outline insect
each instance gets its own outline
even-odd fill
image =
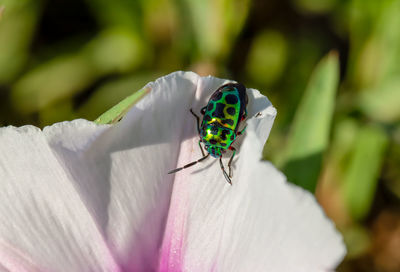
[[[248,98],[245,86],[239,83],[229,83],[218,88],[212,95],[206,106],[199,111],[204,116],[200,125],[200,117],[194,113],[192,109],[190,109],[191,114],[196,118],[197,124],[197,128],[200,138],[198,143],[203,157],[184,166],[170,171],[168,174],[171,174],[192,166],[208,158],[210,155],[215,158],[219,158],[220,167],[228,183],[232,185],[231,179],[232,173],[231,164],[237,150],[232,145],[236,138],[244,132],[246,127],[238,132],[239,125],[247,118],[247,110]],[[228,162],[229,174],[227,174],[222,162],[222,156],[227,150],[231,150],[232,154]],[[201,144],[204,144],[207,153],[206,155]]]

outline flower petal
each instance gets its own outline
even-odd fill
[[[176,173],[169,215],[163,245],[160,271],[323,271],[334,269],[344,256],[345,249],[340,236],[329,219],[327,219],[311,194],[285,181],[285,177],[269,163],[261,161],[261,152],[272,125],[275,115],[275,111],[268,101],[253,90],[248,90],[251,99],[249,103],[250,117],[255,115],[256,100],[261,107],[261,118],[253,118],[248,121],[248,126],[237,158],[234,162],[234,174],[232,187],[225,181],[218,163],[215,159],[210,159],[201,165]],[[181,146],[180,165],[191,161],[202,156],[197,146],[197,138],[185,140]],[[209,96],[208,92],[202,95]]]
[[[0,130],[0,193],[0,264],[8,270],[15,271],[120,271],[113,258],[98,228],[91,218],[90,214],[71,183],[68,175],[61,166],[57,158],[49,147],[45,134],[31,125],[19,128],[9,127]],[[87,126],[87,122],[73,122],[77,129],[80,128],[89,133],[93,126]]]
[[[200,157],[195,119],[188,112],[192,106],[197,113],[215,89],[228,81],[210,77],[202,78],[193,73],[176,72],[149,84],[151,91],[116,126],[96,126],[91,122],[80,120],[56,124],[41,131],[32,127],[0,129],[0,223],[0,265],[7,269],[19,263],[21,271],[120,271],[144,271],[155,270],[159,259],[159,245],[163,241],[160,271],[241,271],[261,267],[282,268],[269,245],[283,241],[280,253],[302,269],[307,266],[298,262],[302,257],[304,262],[315,261],[305,253],[292,255],[294,249],[309,249],[302,243],[310,243],[310,252],[320,257],[314,264],[322,268],[331,267],[343,252],[339,239],[311,196],[285,182],[283,176],[267,163],[259,161],[262,146],[268,136],[276,112],[270,103],[254,90],[249,90],[249,116],[262,112],[259,118],[250,119],[243,144],[236,160],[232,187],[227,185],[219,168],[212,160],[173,175],[165,174],[171,169]],[[314,242],[298,236],[310,237],[312,225],[321,233]],[[238,265],[240,253],[248,258]],[[303,222],[304,218],[312,218],[312,223]],[[311,272],[317,266],[309,266]],[[307,207],[296,209],[301,204]],[[298,222],[299,228],[293,227]],[[326,251],[331,246],[332,252]]]
[[[109,262],[128,271],[147,271],[153,269],[158,264],[160,242],[163,235],[173,183],[173,176],[166,173],[175,167],[180,145],[183,139],[195,137],[193,117],[188,112],[199,88],[215,81],[215,86],[223,80],[211,78],[203,81],[197,74],[178,72],[159,79],[147,86],[152,91],[132,109],[119,124],[112,126],[97,126],[90,122],[82,120],[61,123],[45,128],[43,132],[32,127],[16,129],[11,127],[5,130],[12,134],[3,133],[4,138],[10,141],[0,152],[2,159],[0,163],[3,167],[0,176],[9,182],[0,185],[0,190],[24,199],[20,206],[20,215],[24,220],[8,216],[16,210],[10,207],[10,198],[1,198],[0,206],[4,207],[0,215],[3,218],[10,218],[10,224],[1,224],[0,238],[27,255],[27,259],[31,259],[40,266],[51,267],[58,271],[65,269],[81,271],[92,269],[92,264],[88,263],[86,267],[75,258],[84,259],[94,251],[91,247],[100,248],[99,243],[107,251]],[[56,254],[48,261],[46,243],[38,244],[34,253],[31,247],[50,228],[54,234],[51,238],[54,248],[64,248],[73,239],[77,256],[69,256],[67,260],[60,261]],[[37,212],[37,221],[48,222],[40,227],[47,230],[38,231],[39,226],[33,225],[30,229],[27,218]],[[12,236],[24,231],[30,240],[28,245],[13,240]],[[94,270],[101,271],[102,267],[108,267],[107,258],[91,256],[99,265]],[[71,218],[64,218],[66,215],[60,207],[53,205],[54,198],[70,209]],[[97,237],[88,236],[86,240],[80,232],[87,231],[88,226],[92,226],[91,233]],[[14,192],[21,191],[20,186],[26,190],[22,196]],[[41,205],[34,205],[38,195],[41,200]],[[69,225],[72,221],[76,230],[70,230]],[[24,153],[28,154],[24,160],[18,159]],[[65,227],[52,229],[51,224]],[[31,161],[35,162],[32,167],[26,167]],[[69,192],[61,195],[58,190]],[[9,205],[1,205],[5,200]],[[21,135],[15,138],[12,133]],[[54,266],[57,262],[61,267]],[[44,197],[44,192],[50,195]]]
[[[145,97],[116,125],[106,134],[99,138],[90,148],[98,155],[101,149],[108,162],[96,169],[107,179],[109,190],[109,200],[106,205],[108,218],[105,231],[109,241],[123,268],[128,271],[150,271],[156,268],[159,255],[159,246],[163,236],[173,183],[173,175],[167,175],[168,171],[175,167],[180,145],[182,139],[195,136],[187,134],[186,127],[191,117],[189,111],[197,86],[198,76],[193,73],[186,73],[178,72],[159,79],[147,86],[151,88],[150,93]]]

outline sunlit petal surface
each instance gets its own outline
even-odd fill
[[[267,99],[254,90],[248,90],[249,98],[249,115],[248,126],[235,163],[233,186],[228,185],[223,176],[218,162],[211,158],[202,164],[176,173],[168,222],[164,239],[161,271],[328,271],[334,269],[344,256],[345,250],[340,236],[336,231],[332,223],[327,219],[311,194],[286,182],[285,177],[270,163],[261,161],[261,151],[270,131],[276,112]],[[180,156],[178,160],[179,165],[189,162],[201,157],[201,153],[197,145],[198,138],[194,137],[182,142]],[[203,104],[193,106],[199,110]],[[195,126],[187,126],[194,131]],[[209,94],[200,94],[208,98]]]
[[[190,107],[198,112],[215,89],[228,81],[210,77],[202,78],[193,73],[177,72],[149,84],[150,93],[133,108],[121,122],[113,126],[100,126],[85,120],[60,123],[40,130],[31,126],[18,128],[10,127],[0,129],[0,269],[12,271],[251,271],[326,271],[334,268],[343,256],[345,251],[340,238],[330,221],[326,219],[313,197],[304,191],[287,183],[284,177],[269,163],[260,161],[262,148],[271,128],[276,112],[267,99],[254,90],[249,90],[249,114],[248,127],[241,140],[240,149],[234,163],[234,174],[232,187],[225,181],[216,159],[210,158],[202,163],[170,176],[168,171],[201,157],[195,120],[189,112]]]

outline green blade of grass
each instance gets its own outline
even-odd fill
[[[108,80],[95,89],[90,97],[76,109],[77,115],[88,120],[95,120],[96,118],[127,97],[135,93],[149,82],[153,81],[163,74],[156,72],[144,72],[142,73],[137,73]]]
[[[25,64],[29,63],[32,52],[31,51],[31,45],[37,25],[41,15],[44,4],[44,1],[26,0],[24,1],[2,0],[0,2],[0,84],[10,84],[26,69]]]
[[[110,124],[115,123],[121,119],[131,107],[144,97],[144,96],[150,92],[151,88],[149,87],[145,87],[140,90],[129,96],[117,104],[97,118],[94,122],[98,124]]]
[[[312,192],[316,191],[315,190],[322,163],[322,156],[328,144],[332,118],[335,103],[335,99],[339,78],[339,66],[338,57],[336,52],[331,52],[324,58],[320,62],[315,69],[295,115],[289,138],[285,156],[284,171],[290,181]]]
[[[380,170],[383,162],[385,152],[388,142],[387,136],[383,130],[377,127],[368,126],[361,129],[358,133],[354,148],[350,158],[349,166],[345,174],[343,190],[348,209],[353,218],[357,220],[361,220],[368,214],[375,194],[377,184]]]
[[[251,1],[247,0],[241,1],[228,0],[220,1],[206,0],[200,1],[184,0],[179,2],[185,19],[187,17],[188,23],[182,25],[192,34],[195,41],[194,50],[192,50],[193,57],[196,59],[202,56],[207,56],[207,58],[226,58],[229,54],[232,48],[233,42],[243,28],[250,9]]]

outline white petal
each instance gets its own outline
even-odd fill
[[[117,126],[97,126],[83,120],[58,124],[47,128],[42,132],[32,127],[0,129],[0,248],[0,265],[7,269],[18,264],[21,271],[116,271],[153,271],[158,264],[160,243],[163,237],[167,212],[168,222],[164,240],[161,268],[165,264],[170,271],[183,265],[191,271],[210,271],[212,267],[218,271],[241,271],[239,255],[242,247],[253,253],[272,251],[264,242],[272,234],[287,247],[292,246],[289,237],[294,241],[301,235],[307,236],[310,226],[330,225],[323,217],[320,210],[309,195],[286,184],[273,168],[259,161],[262,145],[269,133],[275,114],[273,107],[255,91],[250,91],[249,116],[261,111],[261,118],[251,120],[246,138],[254,141],[244,141],[235,169],[234,186],[227,186],[218,166],[212,160],[174,175],[165,174],[171,169],[200,157],[195,121],[189,112],[191,106],[198,112],[212,92],[227,81],[210,77],[201,78],[194,74],[178,72],[164,77],[149,85],[151,92],[131,110]],[[310,252],[316,249],[325,254],[318,255],[323,269],[338,260],[337,239],[332,228],[327,228],[315,242],[298,240],[310,244]],[[287,232],[287,224],[304,223],[296,232]],[[255,255],[262,266],[269,257],[276,255]],[[332,248],[332,254],[326,253],[317,243],[324,243]],[[257,236],[242,236],[247,233],[246,225],[251,226]],[[260,173],[270,175],[273,186],[269,185],[270,180],[260,179]],[[296,210],[294,204],[310,205],[308,209]],[[309,223],[300,220],[315,215],[315,222]],[[283,213],[290,219],[281,222],[284,218],[276,216]],[[231,233],[233,226],[241,235]],[[233,263],[238,270],[228,270]],[[170,204],[172,188],[174,200]]]
[[[18,129],[11,127],[4,128],[0,130],[0,193],[0,265],[11,271],[119,271],[109,250],[97,226],[92,219],[89,211],[78,195],[67,173],[61,167],[57,157],[49,147],[45,133],[31,126],[26,126]],[[75,121],[76,129],[82,128],[85,133],[90,131],[94,126],[88,126]]]
[[[238,181],[229,198],[224,204],[228,207],[224,216],[224,233],[220,243],[219,258],[216,266],[222,271],[332,271],[344,257],[345,249],[340,235],[335,229],[332,223],[327,219],[311,194],[294,185],[286,183],[284,176],[269,163],[265,162],[260,162],[254,154],[254,150],[260,149],[259,141],[250,128],[242,147],[243,157],[238,160]]]
[[[285,181],[285,177],[269,163],[261,161],[261,152],[275,116],[275,111],[266,98],[257,97],[259,99],[251,99],[249,105],[251,116],[261,109],[261,118],[254,118],[248,121],[248,126],[235,165],[233,186],[228,185],[223,176],[217,160],[211,158],[202,165],[197,165],[175,174],[175,183],[164,240],[160,267],[160,271],[325,271],[334,269],[344,256],[345,249],[340,236],[331,222],[327,219],[311,194]],[[178,165],[190,162],[201,157],[196,138],[183,141]],[[254,101],[258,101],[258,109],[254,111]],[[255,96],[259,96],[256,92],[250,91]],[[207,97],[209,93],[203,93]]]
[[[108,206],[109,222],[114,224],[107,229],[107,236],[124,268],[136,271],[147,271],[156,268],[158,264],[160,244],[163,239],[167,215],[169,213],[171,193],[175,182],[174,175],[166,174],[177,166],[177,159],[182,160],[187,153],[181,151],[187,141],[191,142],[195,139],[197,148],[198,137],[195,118],[190,114],[190,108],[194,108],[198,112],[212,93],[220,86],[229,81],[212,77],[200,77],[193,73],[177,72],[164,77],[149,85],[151,92],[132,109],[122,121],[94,144],[96,152],[103,146],[109,146],[108,141],[113,141],[112,147],[106,150],[103,154],[111,154],[111,173],[106,172],[102,174],[110,179],[111,194]],[[267,106],[259,101],[249,110],[250,114],[263,109]],[[249,98],[256,100],[255,94]],[[190,172],[182,172],[184,176]],[[97,170],[102,172],[104,167]]]
[[[121,122],[114,126],[96,126],[89,122],[82,120],[61,123],[45,128],[43,132],[31,127],[18,129],[12,128],[2,129],[4,138],[11,141],[2,146],[0,164],[4,166],[0,174],[7,182],[0,185],[0,191],[8,192],[9,198],[0,198],[1,218],[10,218],[9,224],[1,224],[0,238],[26,254],[27,258],[38,265],[53,268],[58,271],[65,269],[69,271],[86,271],[96,267],[96,271],[119,265],[123,270],[144,271],[150,270],[157,266],[160,247],[173,184],[173,176],[166,173],[175,167],[180,145],[183,139],[195,137],[193,117],[189,113],[190,106],[196,98],[197,90],[208,85],[217,86],[224,80],[209,78],[203,81],[197,74],[178,72],[162,78],[149,85],[151,92],[131,110]],[[18,207],[10,204],[10,195],[23,199]],[[35,214],[35,220],[44,222],[40,226],[28,224],[31,214]],[[107,258],[95,253],[93,247],[107,251]],[[22,232],[26,237],[21,240],[15,240],[13,236],[17,236]],[[52,233],[48,238],[37,244],[45,233]],[[61,253],[49,256],[48,248]],[[17,207],[20,211],[18,216],[13,214]],[[42,205],[35,205],[38,196]],[[7,132],[20,135],[16,138]],[[23,160],[18,158],[27,153]],[[88,264],[83,264],[86,257]],[[19,194],[22,187],[25,191]],[[85,233],[90,230],[90,236]],[[4,201],[9,204],[1,205]]]
[[[164,77],[149,85],[152,89],[150,93],[133,108],[121,122],[95,144],[93,148],[96,152],[104,146],[109,146],[104,150],[104,154],[109,156],[107,165],[98,168],[109,181],[110,195],[108,205],[108,216],[107,236],[124,269],[130,271],[150,271],[157,266],[160,245],[164,231],[166,218],[168,211],[173,183],[173,175],[167,175],[168,171],[175,167],[179,149],[179,145],[183,138],[194,137],[194,131],[192,135],[187,135],[186,125],[192,120],[189,110],[195,94],[199,77],[193,73],[185,73],[179,72]]]

